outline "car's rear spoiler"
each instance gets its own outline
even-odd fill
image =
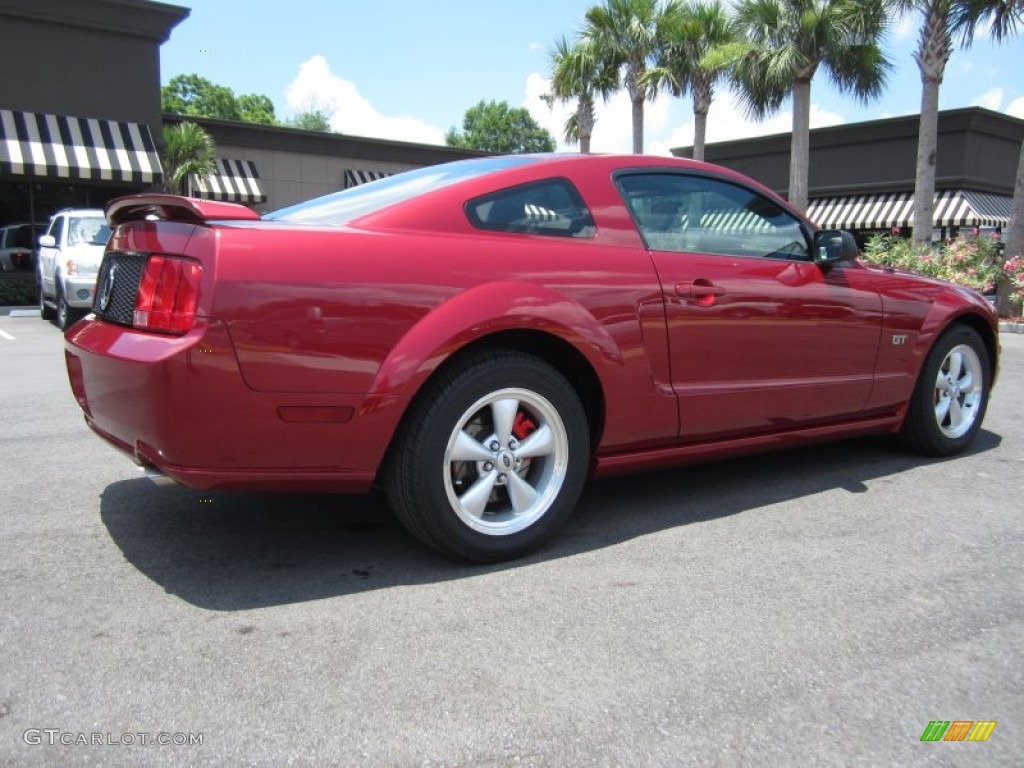
[[[259,220],[261,215],[243,205],[164,194],[140,194],[118,198],[106,204],[105,213],[109,225],[114,226],[133,220],[154,219],[201,224],[210,220]]]

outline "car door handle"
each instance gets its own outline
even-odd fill
[[[712,297],[725,295],[725,289],[716,285],[711,280],[700,278],[690,282],[678,283],[675,287],[675,291],[678,296],[683,298],[698,299],[707,299]]]

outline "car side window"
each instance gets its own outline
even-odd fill
[[[589,238],[595,235],[596,229],[590,212],[576,188],[566,179],[554,178],[499,190],[471,200],[465,204],[465,211],[472,225],[482,230],[534,234],[564,237]]]
[[[654,250],[707,253],[734,256],[810,261],[811,255],[805,229],[801,222],[773,200],[743,186],[704,176],[667,173],[631,173],[617,176],[616,183],[648,247]]]
[[[56,242],[57,247],[60,247],[61,243],[64,224],[64,216],[57,216],[51,223],[47,234],[52,235]]]

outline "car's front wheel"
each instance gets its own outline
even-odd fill
[[[939,338],[927,356],[909,406],[901,434],[904,443],[913,449],[929,455],[948,456],[961,452],[971,443],[980,429],[987,407],[991,377],[991,369],[987,348],[976,331],[964,325],[956,325]]]
[[[61,288],[58,281],[56,288],[57,294],[56,324],[63,331],[67,329],[82,316],[82,312],[68,304],[64,292]]]
[[[587,473],[590,450],[589,428],[580,400],[566,379],[549,365],[527,354],[494,351],[477,355],[432,382],[405,421],[390,454],[385,479],[387,495],[399,518],[412,534],[447,556],[476,561],[496,561],[520,556],[540,546],[569,515],[578,501]]]

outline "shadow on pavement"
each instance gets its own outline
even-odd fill
[[[883,437],[854,440],[590,483],[572,519],[542,551],[513,562],[479,567],[446,561],[406,534],[379,494],[370,497],[202,492],[180,487],[158,487],[143,479],[113,483],[102,494],[100,515],[111,536],[129,562],[163,589],[203,609],[232,611],[307,601],[402,585],[433,583],[511,569],[608,547],[658,531],[726,516],[835,489],[867,494],[867,482],[937,461],[901,452],[892,439]],[[1000,445],[1000,436],[982,430],[971,452],[990,451]]]

